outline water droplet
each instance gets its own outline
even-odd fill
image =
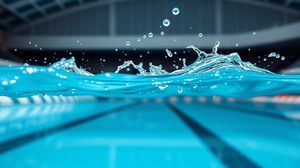
[[[164,33],[162,30],[160,33],[163,37]]]
[[[130,41],[127,41],[126,44],[126,46],[130,46],[131,42],[130,44]]]
[[[141,40],[141,38],[137,38],[137,41],[140,42]]]
[[[274,52],[273,52],[269,54],[268,57],[276,57],[276,53]]]
[[[256,32],[251,33],[254,35],[256,35]]]
[[[285,57],[283,56],[282,55],[281,60],[285,60]]]
[[[143,35],[144,40],[147,36],[145,35]]]
[[[152,38],[153,37],[153,33],[151,31],[149,34],[148,32],[148,37]]]
[[[220,41],[216,41],[215,44],[215,46],[213,48],[213,52],[216,53],[217,53],[219,45],[220,45]]]
[[[168,56],[171,57],[173,56],[172,52],[168,49],[164,50],[166,51]]]
[[[168,27],[170,25],[170,21],[168,19],[164,19],[163,21],[163,25],[166,27]]]
[[[175,7],[172,9],[173,16],[174,15],[178,15],[180,12],[179,8]]]
[[[200,38],[203,37],[203,33],[199,33],[198,35]]]

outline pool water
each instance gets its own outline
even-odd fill
[[[232,102],[222,101],[218,102],[204,101],[200,102],[192,97],[191,101],[183,101],[183,99],[153,101],[155,100],[101,99],[90,102],[64,103],[60,104],[20,105],[1,107],[0,116],[0,167],[8,167],[12,168],[25,167],[35,168],[44,167],[78,168],[87,167],[127,168],[142,167],[168,167],[172,168],[183,167],[275,167],[297,167],[300,163],[300,105],[293,105],[246,102]]]
[[[143,63],[136,64],[131,60],[126,61],[118,67],[116,67],[115,73],[92,74],[78,67],[75,62],[75,58],[67,59],[63,59],[49,66],[31,66],[27,65],[14,67],[6,66],[0,66],[0,96],[17,97],[24,97],[36,95],[75,96],[87,95],[100,97],[145,98],[152,98],[174,96],[213,96],[236,97],[241,97],[272,96],[280,94],[300,94],[300,75],[282,75],[273,73],[265,69],[260,68],[249,62],[243,62],[238,53],[233,53],[226,55],[217,53],[219,42],[213,48],[213,52],[209,53],[202,51],[194,46],[189,46],[199,57],[191,64],[187,66],[184,59],[182,59],[184,66],[180,69],[170,72],[165,71],[162,65],[153,65],[151,62],[149,70],[143,69]],[[134,67],[139,73],[135,75],[124,74],[119,72],[129,67]]]

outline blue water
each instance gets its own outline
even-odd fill
[[[198,54],[197,60],[187,67],[183,61],[183,68],[172,72],[165,71],[161,65],[156,66],[151,64],[149,70],[143,69],[143,63],[136,64],[130,60],[125,62],[117,68],[116,73],[104,73],[95,75],[77,67],[74,58],[61,60],[48,67],[44,66],[31,66],[27,65],[21,66],[4,66],[0,67],[0,96],[21,97],[41,94],[54,95],[93,95],[101,97],[123,97],[140,98],[163,97],[178,95],[203,96],[247,97],[264,96],[268,96],[280,94],[300,94],[300,75],[281,75],[273,73],[265,69],[259,68],[249,62],[243,62],[237,52],[227,55],[217,54],[219,42],[217,42],[211,53],[206,53],[193,46],[187,47],[193,50]],[[118,72],[130,66],[132,66],[140,72],[136,75],[122,74]],[[168,55],[173,54],[168,49]]]

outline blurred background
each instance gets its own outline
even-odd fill
[[[296,167],[300,165],[300,97],[296,95],[280,95],[272,97],[259,97],[248,99],[239,99],[214,96],[215,97],[170,97],[163,99],[135,99],[99,98],[91,96],[58,96],[38,95],[14,98],[0,95],[0,167],[28,167],[32,168],[65,167],[79,168],[86,167],[133,168],[176,167],[242,167],[246,168],[263,167]],[[106,72],[114,72],[120,64],[127,60],[132,60],[136,63],[142,62],[147,66],[151,62],[155,65],[161,64],[168,72],[182,67],[182,58],[186,58],[188,65],[197,59],[197,54],[185,46],[194,45],[207,52],[211,52],[216,41],[221,41],[218,53],[227,54],[238,52],[243,60],[277,73],[288,74],[300,74],[300,0],[294,0],[0,0],[0,66],[11,66],[24,64],[49,66],[63,58],[75,57],[77,65],[95,74]],[[286,59],[269,58],[268,54],[275,52]],[[171,10],[177,6],[180,10],[179,15],[173,15]],[[170,19],[170,26],[166,27],[161,24],[164,19]],[[166,56],[166,48],[174,53],[172,58]],[[133,68],[122,73],[137,73]]]
[[[117,65],[121,64],[124,60],[132,59],[137,62],[143,61],[146,65],[147,62],[160,63],[168,70],[174,70],[173,62],[178,61],[178,57],[188,57],[187,62],[191,63],[196,58],[195,53],[183,52],[188,45],[194,45],[205,51],[210,51],[217,39],[221,42],[220,53],[238,52],[244,61],[250,61],[261,67],[277,72],[286,68],[297,60],[299,54],[300,18],[300,3],[296,0],[189,0],[182,1],[174,0],[50,0],[2,0],[0,11],[1,44],[2,52],[1,60],[6,60],[37,65],[48,65],[64,57],[75,56],[77,64],[94,73],[99,73],[103,71],[114,71]],[[263,61],[271,52],[275,52],[286,57],[285,61],[271,60]],[[165,61],[165,47],[178,53],[177,57]],[[162,26],[162,21],[165,17],[169,19],[172,24],[168,27]],[[181,10],[178,16],[172,15],[171,11],[175,6]],[[143,39],[143,35],[147,35],[151,32],[155,35],[151,38]],[[125,45],[128,40],[131,46]],[[164,36],[160,35],[163,30]],[[203,36],[199,37],[200,32]]]

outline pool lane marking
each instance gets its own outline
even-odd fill
[[[258,109],[254,109],[254,110],[247,107],[243,107],[235,105],[230,104],[230,105],[221,104],[220,106],[228,108],[230,111],[230,112],[234,112],[247,114],[259,116],[263,117],[272,118],[289,122],[293,121],[294,122],[300,122],[300,120],[296,119],[290,118],[282,114],[267,112]],[[231,109],[236,109],[234,110],[230,110]]]
[[[128,105],[126,105],[97,113],[93,115],[83,118],[79,119],[59,125],[50,128],[44,129],[27,134],[14,138],[11,139],[0,143],[0,154],[2,154],[9,151],[27,144],[50,135],[54,134],[73,127],[81,125],[86,123],[106,116],[115,113],[123,111],[126,109],[133,107],[139,103],[132,103]]]
[[[198,122],[193,119],[177,108],[173,105],[169,103],[167,105],[194,133],[200,139],[207,145],[209,149],[215,156],[217,158],[225,165],[228,167],[235,167],[254,168],[258,168],[261,166],[259,166],[235,149],[228,144],[215,134],[211,131],[207,129]]]

